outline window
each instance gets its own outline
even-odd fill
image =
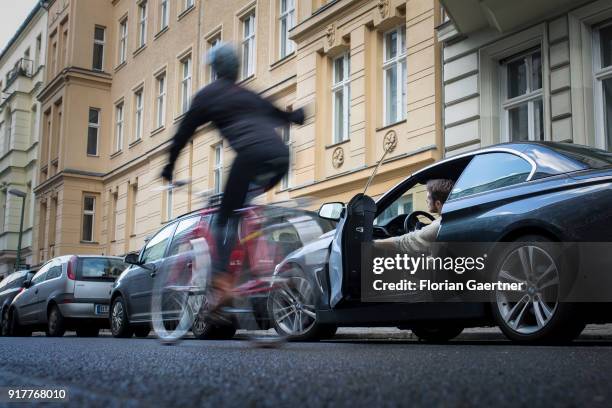
[[[542,66],[541,51],[537,49],[502,61],[502,131],[507,141],[544,140],[542,85]]]
[[[181,253],[185,253],[191,249],[191,239],[197,238],[194,233],[201,219],[200,217],[190,217],[179,222],[167,255],[170,256],[177,255]]]
[[[147,30],[147,0],[140,2],[138,6],[139,19],[138,38],[138,48],[142,47],[146,44]]]
[[[410,191],[407,193],[403,194],[400,198],[396,200],[378,215],[374,222],[374,225],[386,225],[390,221],[399,215],[405,214],[409,214],[413,212],[413,196]],[[423,208],[423,210],[427,210],[427,208]],[[424,186],[421,188],[425,188]]]
[[[127,46],[128,28],[128,24],[127,17],[120,22],[119,37],[120,40],[119,45],[119,64],[126,62],[127,56]]]
[[[116,105],[115,111],[116,109],[115,141],[115,152],[121,151],[123,147],[124,127],[124,106],[123,102]]]
[[[383,67],[384,89],[384,119],[385,125],[389,125],[405,119],[406,115],[406,106],[407,102],[406,97],[407,78],[406,71],[406,33],[405,26],[401,26],[384,34]]]
[[[131,198],[131,203],[130,226],[130,235],[136,235],[136,225],[137,227],[136,219],[137,219],[136,215],[138,203],[138,186],[139,185],[135,184],[131,186],[132,197]]]
[[[532,165],[525,160],[515,155],[507,153],[486,153],[474,157],[463,172],[454,187],[449,197],[449,200],[463,197],[504,187],[520,183],[526,181],[529,177],[532,171]]]
[[[94,70],[103,71],[104,56],[105,36],[105,28],[96,26],[94,30],[93,60],[92,69]]]
[[[189,9],[194,6],[194,0],[183,0],[183,10],[185,11]]]
[[[608,150],[612,151],[612,21],[608,21],[595,31],[594,73],[595,83],[595,124],[598,144]]]
[[[128,266],[119,259],[109,258],[104,258],[88,257],[79,259],[78,275],[79,280],[115,280]]]
[[[224,144],[220,143],[214,146],[214,157],[213,178],[214,182],[213,187],[213,191],[216,195],[222,192],[223,182],[223,145]]]
[[[44,281],[46,277],[48,270],[52,267],[53,263],[51,260],[50,262],[46,264],[35,274],[31,280],[31,284],[34,285],[38,284]]]
[[[169,16],[168,3],[169,0],[160,0],[160,31],[166,28],[168,25]]]
[[[190,55],[181,60],[181,113],[187,112],[190,103],[191,91],[191,82],[192,60],[191,55]]]
[[[91,196],[85,196],[83,202],[83,215],[82,236],[82,240],[88,242],[94,242],[94,232],[95,210],[95,197]]]
[[[221,44],[221,35],[220,33],[217,35],[209,41],[209,53]],[[217,74],[215,70],[210,65],[209,72],[209,82],[214,82],[217,78]]]
[[[253,75],[254,75],[255,59],[255,13],[251,12],[242,19],[243,36],[242,43],[242,78],[245,79]]]
[[[36,42],[35,55],[34,64],[35,70],[37,70],[41,63],[40,61],[42,49],[42,38],[39,34],[36,38]],[[1,85],[0,88],[1,90]]]
[[[135,98],[134,103],[135,111],[134,116],[135,124],[134,141],[142,139],[143,127],[143,89],[140,89],[135,92],[134,97]]]
[[[173,188],[168,188],[166,191],[166,219],[170,221],[173,217]]]
[[[165,109],[166,87],[166,74],[167,73],[163,72],[156,77],[156,87],[157,91],[156,100],[156,128],[164,127],[165,119]]]
[[[338,143],[349,138],[350,101],[350,58],[349,54],[345,54],[333,60],[333,82],[332,86],[333,102],[333,143]]]
[[[279,25],[280,35],[280,39],[279,43],[280,47],[280,58],[283,58],[294,51],[294,43],[289,38],[289,31],[295,26],[295,0],[280,0],[280,20]]]
[[[54,266],[48,270],[45,280],[50,280],[58,277],[61,276],[62,270],[62,266],[60,265],[56,265]]]
[[[177,223],[173,223],[166,226],[159,232],[148,242],[143,251],[141,257],[141,262],[147,264],[145,263],[155,262],[163,257],[169,240],[172,236]]]
[[[98,143],[100,123],[100,110],[96,108],[89,108],[88,123],[87,146],[87,155],[92,156],[98,156]]]
[[[291,151],[291,124],[287,124],[279,129],[279,133],[283,142],[288,146],[290,153]],[[282,191],[288,188],[290,184],[289,175],[291,167],[291,161],[290,159],[289,171],[283,177],[280,182],[280,187]],[[291,158],[291,153],[289,157]]]

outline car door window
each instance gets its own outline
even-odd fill
[[[31,281],[32,285],[35,285],[45,280],[47,272],[54,265],[50,262],[42,267],[33,277]]]
[[[120,275],[127,266],[119,259],[100,257],[89,257],[80,259],[78,279],[81,280],[108,280],[106,279],[114,280]]]
[[[60,265],[55,265],[48,270],[45,280],[48,280],[56,278],[60,276],[62,272],[62,266]]]
[[[162,258],[164,255],[168,242],[172,235],[176,226],[176,223],[173,223],[163,228],[160,232],[159,232],[149,241],[145,247],[141,258],[141,262],[146,264],[147,263],[154,262]]]
[[[168,254],[168,256],[173,256],[186,251],[190,250],[190,241],[197,235],[196,230],[202,228],[202,218],[198,216],[199,217],[191,217],[180,221],[176,229]]]
[[[513,154],[500,152],[501,153],[488,153],[475,156],[470,162],[455,185],[449,197],[449,200],[460,198],[520,183],[527,180],[532,171],[532,165],[524,159]]]

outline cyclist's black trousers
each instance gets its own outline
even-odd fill
[[[214,219],[214,235],[216,242],[216,255],[213,261],[213,276],[226,272],[231,254],[237,241],[238,233],[239,216],[235,211],[244,207],[247,199],[247,195],[262,193],[272,188],[287,174],[289,166],[289,150],[283,143],[275,143],[246,151],[239,152],[235,158],[226,184],[220,207]]]

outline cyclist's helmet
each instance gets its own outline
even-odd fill
[[[227,79],[233,81],[237,81],[240,64],[239,58],[233,46],[227,43],[214,46],[209,52],[208,62],[219,78]]]

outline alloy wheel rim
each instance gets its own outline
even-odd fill
[[[121,329],[123,322],[123,307],[121,303],[120,302],[116,302],[113,308],[112,315],[112,321],[115,332],[117,332]]]
[[[498,310],[506,326],[513,331],[523,335],[528,335],[536,333],[546,328],[555,315],[559,301],[559,272],[556,264],[548,252],[538,246],[526,245],[516,249],[509,254],[497,274],[497,279],[501,282],[520,283],[524,289],[520,292],[497,290],[496,295],[496,302]]]
[[[295,277],[290,279],[292,285],[284,285],[274,292],[272,299],[272,313],[277,326],[281,328],[286,334],[294,336],[302,334],[310,330],[316,322],[316,313],[313,298],[313,288],[308,280],[300,277]]]

